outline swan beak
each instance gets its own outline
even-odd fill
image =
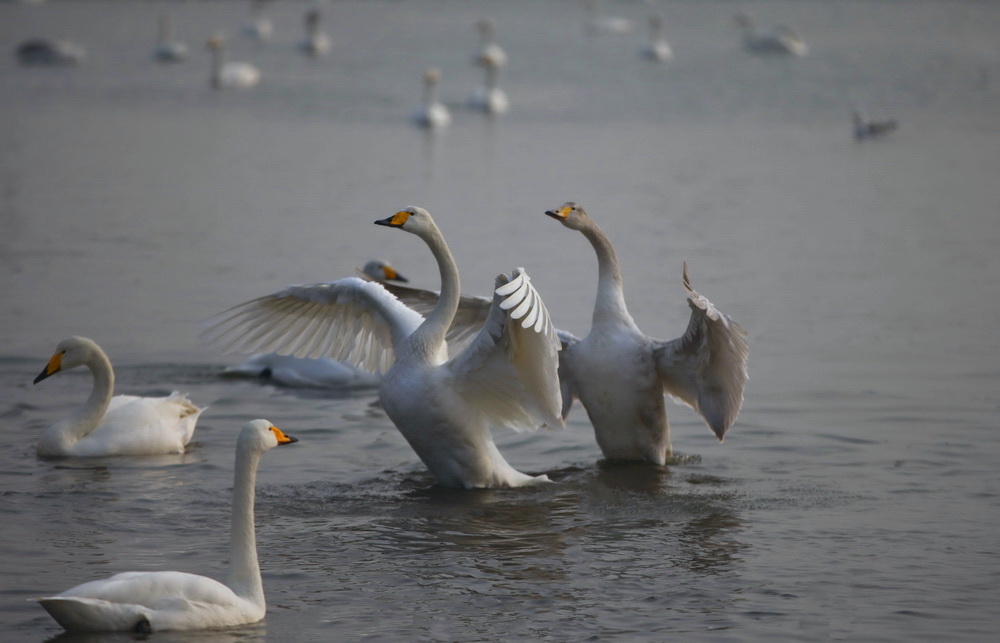
[[[391,267],[386,266],[383,270],[387,280],[391,280],[396,281],[403,283],[407,283],[408,279]]]
[[[274,426],[271,426],[270,429],[277,439],[279,446],[282,445],[298,442],[298,439],[290,435],[286,434],[278,428]]]
[[[391,227],[402,227],[408,219],[411,213],[405,211],[401,211],[396,213],[392,216],[385,219],[377,220],[373,223],[380,225]]]
[[[46,366],[38,376],[34,379],[33,383],[36,384],[61,370],[62,352],[54,354]]]
[[[569,207],[564,207],[557,210],[550,210],[545,212],[545,214],[551,217],[561,221],[565,220],[568,216],[570,209]]]

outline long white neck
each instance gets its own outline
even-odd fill
[[[429,80],[425,81],[424,96],[425,106],[430,107],[438,102],[438,89],[437,82]]]
[[[211,83],[213,87],[220,87],[222,84],[222,69],[226,60],[226,54],[224,48],[220,46],[212,49],[212,70]]]
[[[499,67],[492,64],[487,64],[485,67],[485,86],[488,91],[493,91],[499,86]]]
[[[40,437],[38,448],[41,453],[58,454],[88,435],[104,418],[113,394],[115,377],[110,361],[104,352],[95,346],[91,356],[85,364],[92,373],[94,386],[91,393],[84,405],[75,411],[67,420],[57,423],[45,431]]]
[[[597,293],[592,323],[596,327],[610,323],[617,324],[626,323],[634,326],[634,322],[628,311],[625,303],[619,259],[609,239],[592,220],[581,231],[594,247],[597,257],[599,271]]]
[[[229,567],[226,584],[237,595],[263,607],[265,603],[263,588],[256,548],[254,515],[255,483],[260,453],[241,448],[237,450],[235,461],[229,560]]]
[[[457,265],[451,252],[439,231],[436,228],[424,238],[439,266],[441,285],[440,295],[437,303],[424,322],[411,336],[410,343],[415,352],[429,359],[435,358],[439,352],[458,307],[461,289]]]

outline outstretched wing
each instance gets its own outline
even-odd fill
[[[510,275],[498,275],[494,296],[487,317],[480,330],[465,349],[446,365],[461,395],[473,406],[483,410],[489,423],[496,426],[508,426],[517,430],[534,430],[543,424],[551,428],[561,428],[563,424],[560,414],[561,398],[558,376],[558,362],[559,340],[543,301],[530,282],[530,278],[521,267]]]
[[[461,296],[458,308],[446,335],[449,353],[452,357],[461,353],[482,327],[491,309],[492,299],[476,296]],[[378,280],[362,272],[361,277],[378,282],[408,307],[425,316],[436,306],[440,292],[415,288]]]
[[[748,377],[747,367],[748,347],[745,331],[729,317],[716,309],[710,301],[691,288],[685,262],[683,280],[692,312],[686,332],[678,339],[657,342],[655,348],[657,370],[665,391],[688,404],[700,413],[720,442],[742,408],[744,385]]]
[[[572,371],[566,363],[567,351],[575,344],[580,341],[576,336],[567,331],[556,329],[557,335],[561,345],[559,356],[559,378],[562,400],[561,416],[564,421],[566,419],[574,401],[577,397],[576,385],[572,377]]]
[[[403,304],[376,282],[368,282],[352,277],[328,283],[290,286],[276,293],[246,302],[206,320],[203,336],[220,345],[227,351],[250,352],[273,352],[311,358],[326,357],[345,362],[373,373],[384,373],[394,361],[394,346],[410,335],[423,322],[423,317]]]

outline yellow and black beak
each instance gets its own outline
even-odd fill
[[[391,227],[402,227],[411,215],[411,213],[406,211],[399,211],[392,216],[385,219],[377,220],[373,223],[380,225]]]
[[[275,426],[271,426],[270,429],[277,439],[279,446],[282,445],[298,442],[298,439],[285,433]]]
[[[36,384],[61,370],[63,353],[60,352],[53,355],[46,366],[38,376],[34,379],[33,383]]]
[[[565,220],[568,216],[571,210],[570,206],[565,206],[556,210],[550,210],[545,212],[545,214],[560,221]]]
[[[407,283],[408,279],[402,275],[393,268],[388,266],[383,268],[383,271],[387,280],[391,280],[403,283]]]

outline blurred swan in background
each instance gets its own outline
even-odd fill
[[[447,127],[451,122],[451,115],[449,109],[438,99],[438,88],[441,75],[440,70],[431,67],[423,74],[424,86],[423,104],[414,111],[413,120],[419,126],[431,129]]]
[[[649,60],[663,62],[670,61],[673,57],[673,52],[664,35],[664,16],[660,13],[654,13],[649,16],[648,22],[649,26],[649,42],[641,48],[641,56]]]
[[[254,0],[251,7],[251,19],[243,26],[242,31],[245,35],[256,40],[264,41],[270,40],[274,34],[274,27],[272,22],[268,17],[264,15],[264,9],[268,0]]]
[[[35,384],[57,373],[83,365],[91,371],[94,381],[92,392],[85,404],[68,418],[55,424],[43,432],[37,444],[38,456],[77,456],[82,457],[107,456],[180,454],[191,440],[198,418],[204,409],[196,407],[185,395],[175,392],[167,397],[140,397],[129,395],[113,395],[115,377],[110,361],[102,349],[92,339],[73,337],[60,342],[45,368],[34,380]]]
[[[897,120],[893,119],[881,119],[875,120],[868,118],[864,111],[860,109],[855,109],[852,114],[853,131],[855,139],[860,141],[884,136],[896,130],[898,126]]]
[[[180,62],[186,59],[189,52],[187,44],[181,41],[176,40],[174,34],[174,25],[172,15],[164,13],[159,17],[158,28],[158,41],[153,53],[154,60],[165,63]]]
[[[61,66],[76,65],[82,62],[86,55],[85,48],[66,40],[37,38],[28,40],[19,45],[16,51],[17,60],[21,65],[32,66]]]
[[[126,631],[142,634],[167,630],[193,630],[229,627],[260,621],[266,614],[266,606],[256,547],[254,511],[256,475],[261,454],[277,446],[293,443],[298,440],[286,434],[266,420],[260,419],[248,422],[237,436],[231,517],[229,568],[225,584],[204,576],[178,571],[141,572],[123,572],[107,578],[84,583],[54,596],[36,599],[65,630],[73,632]]]
[[[314,357],[324,355],[384,374],[379,391],[384,410],[441,486],[457,488],[515,487],[549,481],[546,476],[532,476],[517,471],[503,458],[493,441],[489,426],[507,426],[522,430],[562,426],[557,368],[558,340],[542,301],[522,269],[497,277],[493,300],[485,322],[462,352],[449,359],[446,335],[461,301],[459,275],[453,256],[436,224],[425,209],[411,206],[375,223],[413,233],[426,243],[439,265],[442,292],[426,319],[399,301],[378,283],[351,278],[324,284],[297,286],[234,307],[209,321],[208,336],[233,350],[268,350]]]
[[[320,26],[322,15],[319,9],[313,8],[306,12],[304,20],[305,26],[305,37],[300,45],[302,50],[307,54],[314,57],[326,56],[330,51],[332,47],[332,41],[328,34],[321,30]]]
[[[683,281],[692,313],[685,334],[668,342],[646,336],[639,330],[626,307],[619,261],[609,239],[578,204],[570,202],[545,213],[568,228],[582,233],[595,249],[598,261],[598,288],[590,333],[583,340],[561,332],[560,374],[564,419],[577,396],[587,411],[604,456],[610,460],[641,460],[663,465],[672,452],[664,403],[664,392],[680,399],[700,413],[720,442],[740,411],[746,379],[748,347],[743,329],[691,288],[685,264]]]
[[[470,108],[490,114],[503,114],[509,110],[509,101],[506,94],[499,86],[499,75],[502,64],[497,64],[488,58],[480,58],[480,64],[483,68],[485,76],[483,85],[475,90],[469,97],[468,104]]]
[[[356,368],[346,363],[325,357],[311,358],[268,353],[254,356],[241,364],[225,369],[221,375],[229,377],[249,377],[258,378],[277,384],[290,387],[326,388],[345,388],[377,386],[380,380],[380,376]],[[403,283],[409,281],[387,262],[379,259],[371,259],[359,272],[364,278],[382,283],[393,281]]]
[[[474,64],[481,66],[492,66],[500,68],[505,67],[507,63],[507,55],[503,48],[495,42],[496,32],[495,22],[489,18],[484,18],[476,21],[475,26],[481,37],[481,42],[480,47],[474,57]]]
[[[749,51],[762,54],[774,54],[802,56],[808,54],[808,46],[792,28],[786,25],[779,25],[775,27],[773,33],[759,33],[752,18],[746,13],[740,12],[735,17],[735,21],[741,29],[744,47]]]
[[[260,71],[250,63],[226,61],[226,38],[221,35],[216,35],[207,40],[206,47],[211,51],[212,59],[212,67],[210,83],[212,87],[217,89],[232,88],[251,88],[259,84],[261,77]]]
[[[583,0],[583,4],[587,18],[585,24],[586,32],[593,35],[612,34],[623,34],[630,33],[633,28],[633,24],[631,20],[621,17],[605,15],[603,12],[598,0]]]

